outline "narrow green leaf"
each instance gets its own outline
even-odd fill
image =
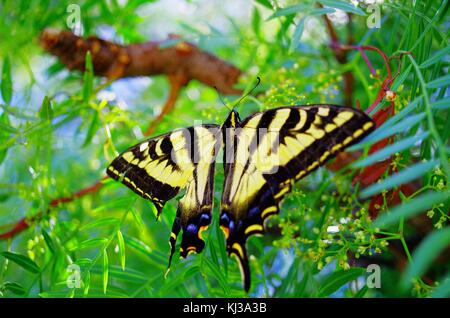
[[[8,114],[5,112],[4,111],[0,117],[0,138],[3,137],[9,137],[9,134],[17,133],[19,131],[18,130],[10,125]]]
[[[9,138],[11,133],[15,133],[15,129],[14,128],[10,126],[10,123],[8,115],[5,111],[0,116],[0,144],[4,141]],[[8,149],[9,148],[5,148],[5,149],[0,150],[0,164],[3,162],[6,157]]]
[[[329,296],[330,295],[346,284],[356,279],[365,273],[365,268],[351,268],[347,270],[341,270],[334,272],[328,276],[323,280],[319,289],[319,297]]]
[[[103,253],[103,289],[103,293],[106,294],[108,283],[109,266],[108,261],[108,255],[106,250],[104,250]]]
[[[450,86],[450,74],[447,74],[447,75],[440,77],[432,81],[427,84],[427,88],[431,88],[434,89],[442,87]]]
[[[204,259],[204,260],[208,267],[211,269],[212,273],[217,280],[220,286],[223,290],[226,295],[229,295],[230,292],[228,283],[224,275],[220,269],[213,263],[207,258]]]
[[[361,198],[365,198],[370,197],[385,190],[388,190],[418,178],[435,167],[439,162],[438,160],[434,160],[427,162],[422,162],[412,165],[389,177],[385,179],[381,182],[374,184],[364,189],[360,194]]]
[[[55,250],[53,241],[49,234],[43,229],[42,230],[42,234],[44,238],[44,240],[51,253],[54,253]]]
[[[109,274],[108,275],[109,277],[126,282],[131,282],[140,284],[145,283],[148,279],[148,275],[139,271],[133,269],[127,268],[124,270],[119,266],[110,265],[108,269]],[[93,266],[91,270],[92,273],[102,275],[103,273],[103,266]]]
[[[2,75],[1,80],[0,89],[2,97],[6,104],[9,104],[12,98],[13,90],[12,80],[11,73],[11,69],[10,60],[8,56],[6,56],[3,61],[2,71]]]
[[[104,238],[92,238],[94,239],[90,239],[83,241],[76,246],[71,250],[78,250],[88,248],[97,247],[102,245],[106,243],[108,239]]]
[[[450,197],[450,192],[428,192],[406,202],[403,202],[390,210],[383,213],[373,222],[373,227],[385,228],[391,225],[396,224],[403,218],[406,219],[418,214],[425,212],[428,209],[432,208],[434,205],[442,202]]]
[[[92,93],[93,89],[93,72],[92,59],[89,50],[86,54],[85,63],[85,69],[83,81],[83,101],[88,102]]]
[[[408,266],[403,277],[402,281],[402,285],[405,289],[411,286],[413,278],[418,278],[422,276],[440,253],[450,245],[450,226],[449,226],[440,230],[435,230],[423,240],[413,253],[412,258],[412,262]]]
[[[429,135],[430,134],[427,132],[421,134],[404,139],[386,147],[378,151],[367,157],[350,165],[354,168],[361,168],[372,164],[380,160],[385,159],[391,155],[395,153],[400,152],[404,150],[412,147],[416,143],[421,140],[426,139]]]
[[[36,274],[40,272],[40,269],[38,265],[32,260],[28,257],[23,255],[11,252],[5,251],[4,252],[0,252],[0,256],[1,255],[6,258],[15,263],[26,270],[32,273]]]
[[[434,110],[438,110],[449,109],[450,107],[450,97],[448,97],[434,102],[431,104],[431,108]]]
[[[404,118],[410,113],[418,108],[422,100],[422,96],[419,96],[411,102],[404,108],[394,116],[388,119],[388,120],[379,128],[384,127],[383,129],[387,129],[386,128],[391,126],[400,121]]]
[[[19,296],[22,296],[26,294],[26,291],[24,287],[18,283],[14,282],[6,282],[3,284],[3,288],[6,290],[10,291],[15,294]]]
[[[305,17],[302,17],[298,22],[295,28],[291,42],[290,47],[290,51],[294,51],[298,46],[300,42],[301,37],[303,33],[305,21]]]
[[[270,1],[268,0],[254,0],[258,3],[269,9],[273,9],[273,7]]]
[[[434,289],[431,295],[431,297],[436,298],[446,298],[450,297],[450,273],[449,273],[440,281],[438,286]]]
[[[430,66],[441,60],[441,58],[448,54],[450,54],[450,46],[448,46],[443,49],[437,52],[431,57],[425,61],[420,65],[420,68],[425,68]]]
[[[119,255],[122,269],[125,270],[126,259],[125,246],[124,239],[121,231],[119,230],[118,229],[117,235],[117,239],[119,251]]]
[[[184,274],[184,280],[190,279],[190,278],[196,274],[201,272],[200,267],[201,266],[190,266]]]
[[[308,11],[311,7],[310,5],[306,4],[296,4],[298,5],[294,5],[283,8],[276,11],[270,16],[266,20],[271,20],[278,17],[285,16],[293,15],[298,13],[299,12],[304,12]]]
[[[48,121],[52,119],[53,117],[53,111],[50,99],[46,96],[45,96],[42,102],[41,107],[39,111],[39,116],[42,121]]]
[[[261,22],[261,15],[257,7],[256,6],[253,8],[252,17],[252,28],[255,35],[260,36],[261,34],[260,30]]]
[[[420,122],[426,117],[426,113],[420,113],[411,116],[394,125],[390,127],[384,127],[384,124],[376,130],[361,142],[353,147],[352,146],[352,150],[362,149],[363,148],[370,144],[372,144],[390,136],[403,132],[410,129],[414,126]]]
[[[362,9],[350,3],[338,0],[319,0],[319,1],[322,5],[338,9],[349,13],[353,13],[358,15],[365,16],[366,14]]]
[[[144,225],[142,218],[140,214],[136,209],[132,208],[130,208],[130,210],[134,219],[136,222],[139,229],[143,229]]]
[[[401,73],[395,80],[392,86],[392,90],[396,91],[400,86],[405,81],[412,69],[412,65],[410,65],[407,69],[402,72]]]
[[[83,281],[83,294],[85,297],[89,294],[91,278],[91,274],[90,271],[86,271],[86,273],[85,277]]]
[[[120,221],[120,219],[112,217],[104,217],[93,221],[87,224],[82,226],[80,229],[80,231],[85,231],[94,228],[102,227],[104,226],[117,225]]]
[[[354,296],[354,298],[363,298],[365,294],[366,294],[368,290],[368,286],[366,285],[364,285]]]
[[[91,144],[91,142],[94,136],[98,130],[100,126],[99,114],[96,110],[95,113],[93,115],[84,141],[82,147],[85,147]]]

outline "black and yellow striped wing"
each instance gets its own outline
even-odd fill
[[[257,113],[237,124],[233,137],[225,140],[226,156],[234,159],[225,163],[225,178],[221,206],[220,225],[226,236],[228,252],[237,257],[243,274],[244,286],[247,291],[250,286],[250,272],[245,244],[250,234],[264,234],[264,221],[270,216],[278,213],[280,201],[291,191],[294,182],[308,175],[345,148],[359,141],[375,128],[374,122],[363,112],[351,108],[329,105],[284,107]]]
[[[120,181],[140,196],[153,202],[157,209],[159,216],[166,202],[176,196],[182,189],[186,189],[185,195],[180,199],[176,217],[173,224],[170,240],[171,251],[169,265],[173,255],[178,234],[183,229],[180,256],[185,257],[192,252],[201,252],[204,246],[204,242],[201,237],[201,233],[210,224],[213,199],[214,174],[215,160],[218,150],[221,145],[220,127],[216,125],[202,125],[178,130],[153,138],[149,139],[130,148],[114,159],[107,169],[107,174],[112,178]]]

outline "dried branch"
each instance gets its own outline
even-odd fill
[[[240,69],[211,54],[199,49],[196,45],[182,40],[173,34],[168,39],[175,41],[174,45],[166,47],[168,41],[155,41],[124,46],[95,37],[83,38],[68,31],[62,31],[51,29],[45,29],[40,36],[40,43],[45,50],[58,57],[63,64],[70,70],[77,70],[84,71],[86,52],[91,51],[94,74],[112,80],[127,77],[164,75],[168,76],[171,87],[169,96],[161,112],[148,129],[146,134],[151,134],[159,121],[173,109],[181,88],[185,86],[192,80],[197,80],[210,87],[216,87],[219,92],[226,94],[239,94],[243,91],[233,88],[242,73]]]
[[[71,202],[88,194],[96,193],[103,185],[102,181],[108,177],[104,176],[101,180],[96,182],[92,185],[74,193],[72,196],[62,197],[51,200],[49,204],[49,208],[44,212],[39,212],[35,215],[29,218],[23,218],[18,221],[9,231],[0,234],[0,240],[12,238],[18,234],[24,231],[30,227],[35,221],[41,218],[48,213],[50,209],[58,206],[63,203]]]
[[[330,46],[332,50],[335,57],[339,64],[345,64],[348,62],[347,55],[347,50],[342,49],[339,39],[332,23],[325,13],[323,16],[328,33],[331,41]],[[344,82],[344,104],[348,106],[352,106],[353,102],[354,75],[351,71],[347,71],[343,74]],[[352,29],[352,25],[351,14],[349,14],[349,33],[347,41],[347,45],[351,45],[353,40]]]

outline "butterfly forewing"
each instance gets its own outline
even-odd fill
[[[220,127],[216,125],[202,125],[174,131],[170,133],[149,139],[132,147],[125,151],[112,162],[107,169],[107,174],[112,178],[120,181],[132,190],[144,198],[152,201],[160,214],[165,203],[177,195],[182,189],[186,189],[185,195],[180,199],[176,217],[173,224],[171,236],[169,240],[171,248],[169,267],[173,254],[178,233],[183,230],[180,255],[184,257],[191,252],[201,252],[204,246],[204,242],[201,237],[201,232],[207,228],[211,221],[214,169],[216,156],[221,143]]]

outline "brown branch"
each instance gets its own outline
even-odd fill
[[[58,206],[63,203],[71,202],[88,194],[94,193],[98,191],[103,185],[102,181],[108,177],[104,176],[101,180],[96,182],[92,185],[74,193],[72,196],[62,197],[54,199],[49,202],[49,207],[45,213],[39,212],[35,215],[29,218],[23,218],[18,221],[9,231],[0,234],[0,240],[12,238],[18,234],[24,231],[30,227],[35,221],[41,218],[50,211],[50,209]]]
[[[148,130],[150,134],[162,117],[173,109],[181,88],[185,86],[192,80],[197,80],[208,86],[217,88],[219,92],[226,94],[240,94],[242,91],[233,87],[237,82],[242,73],[240,69],[211,54],[200,49],[194,44],[184,41],[175,35],[171,35],[168,39],[178,43],[166,48],[167,41],[154,41],[143,43],[127,45],[121,45],[95,37],[83,38],[68,31],[62,31],[51,29],[45,29],[40,36],[40,44],[45,50],[58,57],[63,64],[70,70],[77,70],[84,71],[86,53],[90,50],[95,75],[105,77],[111,80],[127,77],[164,75],[168,76],[171,86],[170,93],[161,113],[151,125]]]
[[[335,57],[339,64],[345,64],[348,62],[347,55],[347,51],[343,49],[340,43],[339,39],[332,23],[325,13],[323,16],[325,23],[326,28],[328,32],[330,39],[330,46],[332,50]],[[354,76],[351,71],[347,71],[343,74],[344,82],[344,104],[348,106],[352,106],[353,102],[353,96]],[[347,45],[351,45],[353,40],[352,29],[352,24],[351,15],[349,15],[349,33],[347,43]],[[323,5],[318,5],[321,7]]]
[[[185,84],[187,80],[183,74],[178,74],[174,75],[168,75],[170,85],[170,89],[168,97],[159,115],[151,122],[149,126],[145,132],[146,137],[147,136],[151,135],[154,131],[156,127],[163,119],[168,113],[172,111],[175,105],[177,99],[182,88]]]

